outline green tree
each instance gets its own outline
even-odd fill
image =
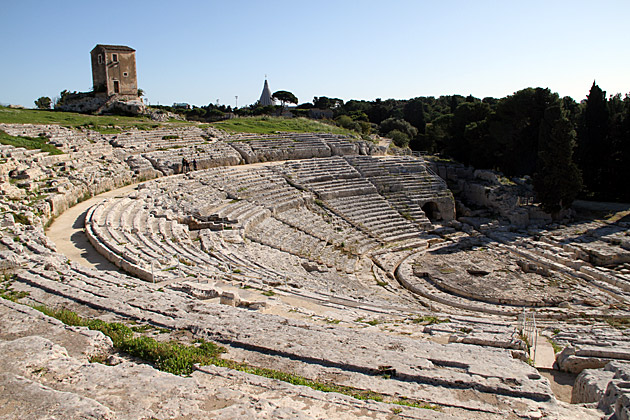
[[[278,91],[274,93],[273,92],[272,98],[281,102],[281,107],[284,108],[285,104],[288,103],[297,104],[298,100],[296,96],[292,93],[287,91]]]
[[[369,121],[375,124],[379,124],[391,116],[392,107],[392,103],[388,101],[383,101],[378,97],[374,102],[370,104],[369,108],[365,111],[369,118]]]
[[[391,117],[381,122],[379,126],[379,131],[381,135],[389,135],[390,131],[397,130],[405,134],[409,139],[414,138],[418,134],[418,130],[408,122],[404,120]]]
[[[71,94],[69,91],[64,89],[64,90],[60,92],[60,96],[59,97],[56,101],[55,103],[55,107],[58,105],[63,105],[68,98],[69,98]]]
[[[51,98],[47,97],[41,97],[34,101],[34,102],[37,108],[40,109],[50,109],[51,107],[52,102]]]
[[[453,116],[452,114],[446,114],[440,116],[426,126],[426,150],[433,151],[443,152],[450,138],[449,132]]]
[[[494,138],[499,150],[498,163],[499,169],[510,176],[532,175],[537,170],[539,129],[545,110],[550,106],[559,104],[559,96],[548,89],[540,88],[528,88],[519,91],[514,94],[501,99],[498,104],[495,113],[488,118],[490,136]]]
[[[404,120],[408,122],[412,125],[417,129],[419,134],[425,134],[426,128],[426,124],[424,112],[424,104],[421,98],[414,98],[408,101],[407,101],[403,108],[403,114]]]
[[[479,130],[486,127],[478,124],[487,118],[490,113],[490,109],[489,105],[478,100],[474,101],[461,102],[454,111],[449,130],[450,140],[446,146],[445,152],[457,160],[466,164],[471,164],[472,143],[485,134]]]
[[[341,115],[335,119],[336,123],[340,126],[346,129],[353,130],[358,132],[362,132],[361,126],[358,122],[353,120],[350,116],[346,115]]]
[[[575,146],[576,134],[571,123],[559,105],[549,106],[544,112],[544,116],[540,124],[538,142],[539,146],[537,170],[533,178],[533,183],[537,198],[544,210],[552,214],[564,208],[569,208],[581,189],[582,185],[581,175],[577,166],[573,161],[573,150]]]
[[[344,101],[338,98],[330,98],[323,96],[321,97],[314,97],[313,102],[314,107],[320,109],[327,109],[336,108],[343,105]]]
[[[591,194],[600,195],[606,187],[606,174],[608,170],[607,159],[611,151],[611,146],[609,140],[609,112],[605,93],[594,81],[587,97],[580,127],[580,134],[578,138],[578,163],[583,175],[585,187]]]
[[[388,137],[392,139],[393,143],[398,147],[403,148],[408,146],[410,141],[410,137],[405,133],[399,130],[395,129],[394,129],[387,134]]]
[[[464,132],[464,136],[469,153],[468,161],[474,168],[497,169],[499,165],[500,148],[496,140],[490,134],[488,120],[486,119],[480,121],[472,122],[466,125]]]
[[[610,152],[607,159],[607,170],[603,173],[606,177],[602,190],[605,195],[605,199],[626,202],[630,202],[630,190],[627,186],[627,180],[630,179],[630,95],[626,95],[622,100],[621,94],[617,94],[610,97],[608,101],[609,121],[609,126],[608,133]]]

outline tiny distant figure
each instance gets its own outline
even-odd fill
[[[184,158],[182,158],[182,173],[187,172],[190,170],[189,162]]]
[[[197,163],[196,159],[193,159],[193,170],[196,171],[197,171]]]

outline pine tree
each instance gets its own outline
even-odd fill
[[[582,185],[580,172],[573,160],[573,150],[575,146],[576,134],[571,123],[559,105],[553,105],[546,109],[540,125],[538,142],[539,148],[538,155],[537,170],[534,175],[533,182],[537,198],[544,210],[550,213],[554,213],[564,208],[570,207],[573,201],[577,197]]]

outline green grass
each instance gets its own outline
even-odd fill
[[[48,110],[16,109],[0,106],[0,122],[14,124],[56,124],[68,127],[79,128],[88,128],[106,134],[113,134],[120,133],[122,129],[136,128],[140,130],[148,130],[158,128],[161,124],[154,122],[147,117],[105,116],[99,116],[68,112],[64,112]],[[181,125],[190,125],[195,123],[178,121],[174,124]]]
[[[442,323],[451,323],[450,319],[446,318],[442,319],[434,316],[421,316],[423,317],[418,317],[413,319],[412,322],[415,323],[427,325],[437,324]]]
[[[42,306],[35,306],[34,308],[49,316],[56,318],[68,325],[75,326],[82,326],[99,331],[111,338],[114,346],[117,350],[127,353],[150,363],[160,370],[179,375],[190,375],[194,369],[194,364],[200,364],[204,365],[213,364],[220,353],[225,352],[224,348],[213,343],[201,340],[197,345],[186,345],[175,341],[161,342],[147,336],[134,336],[134,330],[141,330],[145,328],[136,326],[131,328],[121,323],[110,323],[97,319],[91,319],[83,318],[71,311],[64,309],[55,310]]]
[[[14,280],[14,276],[6,274],[4,274],[0,283],[0,298],[6,299],[15,302],[29,295],[29,292],[19,292],[12,290],[12,283]]]
[[[548,338],[547,339],[548,341],[551,345],[553,349],[556,354],[562,351],[563,349],[563,347],[554,342],[552,339]]]
[[[229,132],[242,133],[265,134],[272,134],[278,131],[303,133],[310,132],[325,133],[342,134],[356,137],[358,133],[332,125],[326,124],[322,122],[300,117],[301,118],[293,118],[271,117],[264,116],[262,117],[256,117],[236,118],[211,124],[215,127]]]
[[[0,123],[23,124],[55,124],[75,128],[88,128],[106,134],[116,134],[126,129],[135,128],[141,130],[149,130],[162,126],[146,117],[106,116],[85,115],[79,113],[29,109],[17,109],[0,106]],[[346,135],[358,137],[358,133],[329,124],[305,118],[287,118],[262,116],[256,117],[236,118],[211,124],[199,124],[192,122],[174,120],[169,122],[169,125],[198,125],[202,128],[212,126],[231,132],[239,133],[272,134],[277,131],[296,132],[320,132]]]
[[[42,137],[32,138],[34,137],[18,136],[11,136],[0,129],[0,144],[11,145],[17,147],[22,147],[28,149],[39,149],[45,152],[47,152],[53,155],[63,154],[63,152],[53,145],[48,144],[48,138]]]
[[[30,221],[29,220],[24,214],[20,213],[12,212],[11,215],[12,213],[15,222],[18,223],[25,225],[31,225]]]
[[[142,336],[134,337],[134,329],[139,331],[150,329],[142,326],[129,327],[120,323],[109,323],[96,319],[83,318],[71,311],[64,309],[57,310],[42,306],[35,306],[34,308],[71,326],[85,326],[91,329],[100,331],[112,339],[115,348],[154,365],[158,369],[174,374],[189,375],[194,369],[194,364],[219,366],[285,382],[295,385],[305,386],[324,392],[334,392],[350,396],[360,400],[372,400],[392,404],[440,411],[440,407],[403,397],[399,398],[392,398],[376,392],[329,383],[319,382],[297,375],[273,369],[253,366],[246,363],[220,358],[220,354],[226,352],[224,348],[213,343],[198,339],[194,345],[186,345],[175,341],[159,342],[151,338]],[[105,357],[101,356],[90,359],[94,362],[103,362]]]

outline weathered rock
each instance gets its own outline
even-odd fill
[[[584,369],[576,379],[572,392],[571,402],[575,404],[582,403],[588,403],[599,402],[605,393],[609,383],[615,375],[615,373],[601,369]]]
[[[393,412],[388,404],[360,400],[333,393],[324,393],[278,381],[218,367],[201,367],[190,377],[183,377],[157,371],[150,366],[124,362],[111,366],[88,362],[84,357],[38,335],[29,335],[29,330],[21,330],[20,334],[11,337],[3,333],[0,339],[0,350],[4,356],[0,360],[0,418],[15,419],[51,418],[132,419],[145,418],[234,419],[238,418],[297,419],[332,418],[389,418]],[[23,325],[35,317],[44,322],[42,317],[16,304],[2,305],[3,319],[7,316]],[[455,417],[442,413],[402,406],[400,410],[407,418],[422,419],[450,419]],[[65,344],[71,346],[75,335],[81,336],[81,332],[68,329]],[[54,319],[50,325],[57,325]]]
[[[609,382],[604,395],[598,404],[598,408],[611,415],[609,418],[613,419],[626,420],[630,419],[630,382],[613,380]]]
[[[0,271],[5,272],[14,270],[20,267],[23,263],[24,259],[19,257],[15,252],[11,251],[0,251]]]

